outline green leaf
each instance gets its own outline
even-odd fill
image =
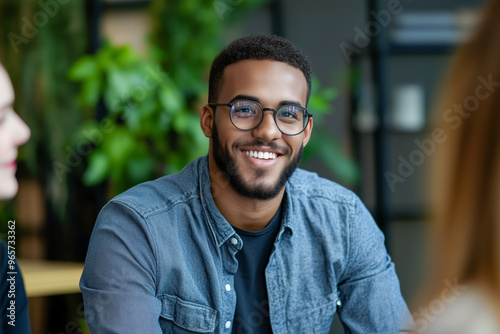
[[[316,76],[312,76],[312,85],[311,94],[308,105],[308,109],[311,113],[316,114],[327,114],[331,112],[331,101],[337,97],[338,93],[333,87],[328,87],[321,90],[321,85],[319,81]]]
[[[94,57],[89,55],[85,55],[77,60],[71,67],[68,72],[68,78],[73,81],[83,81],[86,79],[99,76],[99,69],[96,62]]]
[[[174,114],[179,111],[183,107],[182,98],[180,92],[176,88],[176,87],[170,84],[166,83],[161,86],[159,93],[159,97],[161,105],[165,108],[165,111],[171,114]]]
[[[129,65],[134,64],[140,61],[137,52],[129,45],[124,45],[113,50],[114,56],[116,63],[122,66],[126,66]]]
[[[124,119],[125,119],[125,123],[129,129],[133,131],[134,132],[136,132],[140,130],[141,122],[141,116],[137,108],[129,108],[131,109],[127,109]]]
[[[325,100],[325,99],[318,95],[311,95],[308,105],[308,111],[309,111],[314,114],[320,113],[325,113],[327,112],[329,107],[330,107],[329,101]]]
[[[88,81],[83,82],[81,91],[79,97],[79,102],[84,106],[90,107],[95,106],[98,102],[101,95],[101,91],[102,83],[99,77],[91,77],[86,80]]]
[[[89,159],[89,164],[83,175],[83,182],[88,186],[94,186],[100,183],[105,180],[109,173],[110,169],[110,162],[105,152],[95,150],[90,156]]]
[[[105,143],[105,150],[108,155],[113,166],[120,166],[126,163],[126,158],[131,150],[132,151],[137,144],[130,131],[122,127],[107,135],[106,139],[108,139]]]
[[[333,87],[328,87],[324,89],[319,93],[322,98],[330,102],[335,99],[338,95],[338,94],[337,90]]]
[[[129,99],[130,95],[134,83],[132,79],[133,75],[126,70],[116,68],[114,69],[110,69],[108,73],[108,89],[114,97],[115,99],[124,100]]]
[[[116,47],[112,46],[109,42],[105,44],[104,44],[101,48],[96,54],[96,60],[98,65],[101,69],[106,70],[112,67],[114,67],[115,62],[114,57],[114,49],[116,49]]]
[[[190,119],[189,115],[185,113],[181,111],[175,113],[173,121],[173,127],[176,132],[180,134],[185,134],[187,131],[189,127],[190,123]]]

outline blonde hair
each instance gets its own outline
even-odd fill
[[[500,11],[500,0],[492,0],[485,6],[481,22],[472,38],[458,50],[454,58],[437,107],[437,125],[446,132],[447,140],[436,149],[431,177],[433,195],[431,234],[433,238],[434,252],[433,277],[428,288],[428,297],[436,296],[443,287],[443,280],[457,280],[461,283],[479,285],[486,289],[493,303],[500,301],[500,91],[500,87],[495,83],[500,83],[500,21],[497,16]],[[463,107],[461,113],[451,112],[460,103]]]

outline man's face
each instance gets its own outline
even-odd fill
[[[282,134],[276,125],[272,111],[265,111],[265,115],[261,124],[253,130],[245,131],[236,128],[231,122],[229,115],[229,107],[219,106],[215,114],[210,135],[211,139],[210,155],[220,170],[225,172],[233,189],[243,196],[250,198],[264,200],[273,198],[279,194],[288,179],[300,162],[303,149],[309,139],[312,128],[312,119],[309,123],[305,131],[298,135],[292,136]],[[230,65],[225,69],[223,83],[217,103],[227,103],[236,99],[251,99],[260,103],[263,108],[279,109],[283,104],[288,103],[298,104],[305,107],[307,95],[307,82],[301,71],[285,63],[267,60],[245,60]],[[257,156],[259,152],[266,152],[272,157],[267,159],[251,156],[250,152]]]

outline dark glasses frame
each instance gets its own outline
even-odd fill
[[[295,107],[299,108],[304,111],[304,115],[307,119],[302,130],[297,133],[291,134],[287,133],[282,130],[278,124],[277,117],[278,111],[287,106],[285,105],[276,110],[272,108],[264,108],[256,101],[243,99],[239,99],[229,103],[208,103],[207,105],[212,107],[223,106],[229,107],[229,116],[232,124],[238,129],[244,131],[249,131],[254,129],[258,127],[262,122],[264,118],[265,111],[268,110],[273,111],[273,117],[276,125],[279,130],[284,134],[290,136],[294,136],[298,135],[304,131],[307,127],[309,121],[313,116],[307,109],[301,106],[293,105]],[[262,115],[260,121],[254,127],[247,129],[242,129],[235,124],[232,117],[232,110],[234,105],[240,102],[248,102],[256,104],[262,111]]]

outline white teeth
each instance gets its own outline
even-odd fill
[[[278,155],[275,153],[271,152],[253,151],[245,151],[243,152],[247,155],[255,158],[267,160],[272,159],[272,160],[276,159]]]

